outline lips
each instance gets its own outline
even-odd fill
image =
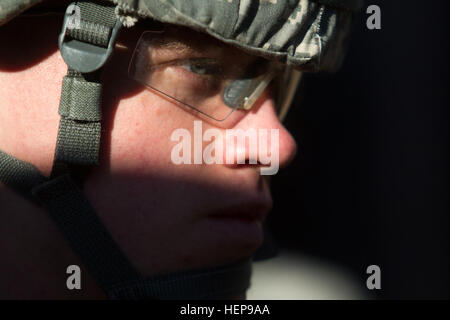
[[[258,221],[262,222],[266,217],[272,208],[273,202],[270,192],[269,183],[269,179],[258,174],[257,175],[256,183],[252,187],[244,188],[236,193],[234,196],[227,199],[234,199],[215,210],[211,210],[208,214],[208,216],[219,219],[227,219],[247,221]],[[253,167],[248,169],[242,168],[241,174],[245,171],[255,171]]]

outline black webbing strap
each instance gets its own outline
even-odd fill
[[[53,167],[51,176],[56,177],[71,170],[71,168],[89,167],[98,164],[101,135],[101,121],[102,117],[101,106],[101,95],[102,85],[100,81],[101,72],[97,72],[90,74],[82,74],[76,71],[69,69],[67,74],[63,80],[59,112],[61,116],[56,147]]]
[[[38,169],[31,164],[20,160],[0,150],[0,181],[17,193],[24,196],[30,200],[34,200],[30,191],[34,187],[41,184],[46,181],[46,178],[42,176]]]
[[[67,75],[63,79],[62,91],[59,110],[61,117],[59,128],[53,168],[51,176],[55,177],[72,171],[74,168],[79,171],[80,167],[88,168],[98,163],[101,135],[101,122],[102,118],[101,103],[102,84],[100,79],[103,68],[87,73],[72,69],[70,64],[74,61],[79,63],[80,56],[69,55],[65,57],[69,66]],[[76,41],[77,47],[75,52],[83,52],[84,48],[94,56],[103,50],[114,45],[111,41],[113,30],[118,22],[116,17],[114,4],[98,1],[79,1],[74,4],[79,7],[79,24],[75,27],[68,29],[64,21],[62,46],[67,41]],[[86,59],[85,63],[90,63]]]
[[[51,217],[67,240],[72,249],[80,258],[88,270],[110,299],[216,299],[225,298],[245,292],[250,285],[251,267],[251,260],[242,261],[231,265],[199,269],[159,276],[143,277],[138,273],[118,246],[95,213],[86,197],[69,175],[63,175],[50,180],[44,177],[33,165],[17,159],[5,153],[0,150],[0,181],[20,194],[29,197],[33,195],[48,211]]]
[[[116,283],[138,279],[139,275],[110,235],[95,213],[86,197],[69,175],[63,175],[50,180],[43,176],[35,166],[11,156],[0,150],[0,181],[18,193],[30,199],[36,200],[46,208],[52,218],[68,241],[71,247],[80,258],[104,290]]]
[[[75,28],[71,28],[66,30],[68,36],[74,39],[87,43],[99,46],[104,48],[108,47],[110,38],[112,34],[112,31],[117,21],[117,18],[115,14],[115,5],[110,2],[92,0],[90,1],[76,1],[75,4],[80,10],[80,24]]]
[[[229,299],[233,296],[244,292],[249,288],[252,269],[252,260],[248,259],[231,265],[200,269],[196,270],[144,278],[138,281],[134,281],[118,284],[112,287],[108,291],[108,296],[112,299],[142,299],[142,297],[157,297],[160,299]]]
[[[66,61],[69,65],[68,72],[63,80],[59,111],[61,116],[55,152],[54,162],[50,179],[32,189],[32,193],[48,211],[51,217],[65,237],[74,251],[82,260],[84,264],[103,289],[108,287],[115,283],[132,280],[139,278],[138,273],[122,252],[102,223],[79,186],[80,181],[75,182],[80,172],[84,171],[97,164],[100,146],[102,113],[101,108],[101,95],[102,89],[101,78],[102,68],[88,73],[83,73],[70,68],[70,62]],[[63,31],[65,41],[76,40],[81,49],[87,44],[91,46],[89,50],[95,50],[95,46],[106,47],[115,44],[110,42],[111,32],[117,21],[114,11],[115,7],[110,3],[98,1],[80,1],[75,3],[80,10],[79,25],[75,28],[68,29],[64,22]],[[71,56],[75,61],[78,57]]]
[[[125,256],[97,216],[89,202],[83,193],[69,175],[62,175],[32,189],[32,194],[43,203],[52,218],[68,241],[71,247],[82,260],[84,264],[103,289],[107,288],[116,283],[133,279],[138,279],[139,275],[132,265]]]

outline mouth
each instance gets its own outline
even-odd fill
[[[208,230],[214,234],[224,242],[224,247],[233,248],[234,254],[242,254],[249,255],[262,245],[263,239],[263,222],[270,210],[269,206],[258,204],[259,205],[247,204],[224,208],[223,210],[217,211],[209,215],[206,221]]]
[[[263,223],[272,208],[273,201],[269,191],[268,182],[259,176],[259,181],[255,181],[252,187],[248,186],[239,190],[239,186],[245,186],[241,184],[235,188],[231,188],[236,192],[233,196],[229,195],[219,208],[217,204],[202,216],[207,219],[202,219],[205,231],[212,239],[216,239],[222,248],[228,248],[235,254],[242,256],[251,254],[262,245],[263,239]]]
[[[247,193],[245,197],[240,198],[238,193],[234,202],[212,211],[208,214],[208,216],[215,219],[230,220],[246,222],[263,222],[273,206],[273,200],[271,196],[269,184],[270,184],[269,180],[265,177],[259,176],[257,184],[257,193]],[[244,192],[239,194],[242,195],[246,193]]]

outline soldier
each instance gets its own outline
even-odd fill
[[[0,115],[0,193],[2,254],[0,292],[1,298],[109,298],[113,299],[176,298],[244,298],[251,272],[251,255],[262,243],[261,225],[272,204],[268,181],[260,170],[275,161],[282,167],[294,158],[296,144],[281,122],[292,99],[302,71],[335,70],[340,64],[352,13],[359,8],[359,0],[278,0],[244,1],[232,0],[164,1],[150,0],[80,1],[70,5],[68,1],[2,0],[0,4]],[[245,144],[216,143],[229,128],[238,134],[256,131],[260,142],[277,157],[265,162]],[[66,268],[77,264],[81,269],[81,290],[68,290]],[[207,149],[214,161],[204,161]],[[277,132],[263,139],[261,132]],[[184,141],[189,135],[194,141]]]

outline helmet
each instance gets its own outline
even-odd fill
[[[32,165],[0,151],[0,181],[29,199],[45,207],[74,250],[101,287],[111,299],[174,298],[218,298],[245,291],[248,287],[251,271],[251,258],[229,265],[147,277],[142,276],[128,260],[95,213],[82,191],[83,180],[89,168],[98,163],[101,131],[101,72],[114,50],[116,38],[122,27],[132,27],[140,21],[151,19],[162,23],[187,27],[204,33],[253,55],[280,62],[302,71],[335,71],[342,62],[353,13],[362,6],[361,0],[222,0],[213,1],[203,0],[188,1],[180,0],[104,0],[100,1],[79,1],[75,3],[82,17],[78,28],[70,28],[71,16],[67,11],[59,41],[60,52],[68,66],[68,72],[63,81],[59,112],[61,116],[54,162],[51,176],[47,179]],[[0,0],[0,26],[27,10],[43,0]],[[290,85],[290,91],[295,90],[295,86]],[[291,83],[296,82],[294,78],[290,78]]]
[[[164,23],[180,25],[204,32],[253,54],[275,59],[300,67],[304,70],[321,70],[334,71],[338,69],[343,59],[350,25],[353,13],[361,8],[363,0],[269,0],[255,1],[247,0],[195,1],[169,0],[164,1],[148,0],[110,0],[115,6],[115,12],[117,16],[124,25],[130,27],[140,19],[151,18]],[[43,0],[2,0],[0,7],[0,25],[4,24],[22,12]]]

